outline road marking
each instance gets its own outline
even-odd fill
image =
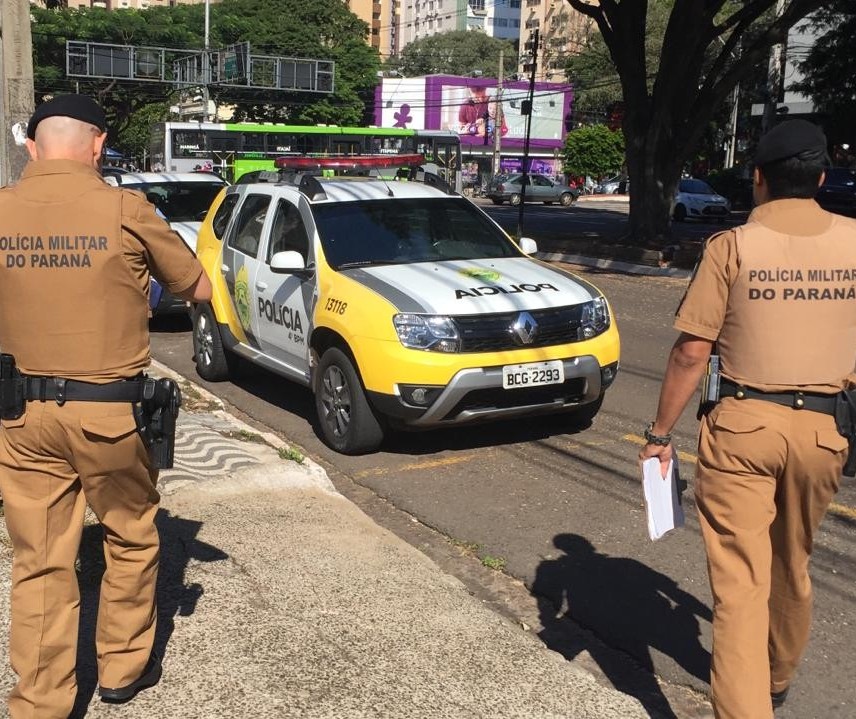
[[[834,502],[829,504],[828,512],[835,515],[856,520],[856,508]],[[645,446],[646,442],[644,438],[636,435],[629,434],[622,437],[625,440],[641,446]],[[697,457],[690,453],[678,451],[678,455],[679,459],[686,462],[697,463]]]
[[[470,461],[475,458],[475,455],[462,455],[457,456],[407,464],[392,468],[386,467],[379,467],[358,471],[354,476],[358,478],[362,478],[372,476],[381,476],[389,474],[393,472],[410,471],[450,466],[461,463]]]

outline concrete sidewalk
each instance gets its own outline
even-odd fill
[[[323,471],[287,448],[275,437],[262,435],[222,410],[217,400],[183,380],[187,409],[181,414],[175,469],[162,473],[159,524],[162,541],[157,647],[165,661],[162,682],[123,706],[102,704],[95,696],[93,619],[103,565],[100,528],[89,518],[80,552],[83,629],[78,669],[82,699],[77,716],[131,719],[358,718],[388,717],[633,719],[650,716],[636,699],[596,682],[592,674],[548,649],[530,633],[488,609],[422,553],[377,525],[335,490]],[[8,601],[11,552],[4,526],[0,536],[0,663],[8,668]],[[7,668],[0,683],[3,695],[13,686],[14,676]],[[158,366],[154,374],[172,374]]]

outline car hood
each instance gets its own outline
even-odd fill
[[[539,309],[579,304],[600,295],[596,288],[564,271],[525,257],[479,260],[461,260],[366,267],[342,270],[342,274],[378,293],[402,312],[449,315],[466,315]]]
[[[171,222],[170,226],[182,239],[189,248],[195,253],[196,251],[198,233],[201,226],[201,222],[195,221],[188,221],[186,222]]]
[[[722,196],[715,194],[685,193],[680,193],[680,196],[687,201],[691,202],[710,203],[723,203],[727,200]]]

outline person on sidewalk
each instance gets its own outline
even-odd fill
[[[786,696],[810,633],[812,594],[808,570],[813,538],[838,486],[849,442],[837,429],[833,413],[835,401],[856,366],[856,293],[853,288],[856,261],[856,221],[823,211],[813,199],[828,163],[826,138],[818,127],[801,119],[779,123],[758,142],[753,193],[756,205],[746,224],[710,238],[673,323],[681,333],[670,353],[655,420],[649,425],[640,458],[658,457],[664,471],[673,455],[670,432],[695,391],[715,343],[721,366],[720,400],[702,409],[695,493],[714,603],[711,678],[712,701],[717,719],[769,719]]]
[[[22,377],[14,376],[22,395],[18,412],[5,412],[0,423],[0,487],[14,555],[12,567],[10,661],[18,680],[7,700],[11,719],[66,718],[72,710],[77,692],[75,673],[80,598],[75,568],[87,502],[103,526],[106,566],[102,582],[95,637],[100,695],[106,701],[125,701],[160,679],[160,661],[153,651],[156,619],[155,595],[160,543],[154,521],[158,505],[157,476],[135,422],[132,406],[139,400],[142,373],[149,364],[148,293],[150,271],[171,293],[196,302],[210,299],[211,285],[199,262],[141,194],[109,186],[98,173],[107,130],[104,111],[90,97],[65,94],[39,106],[29,121],[27,147],[31,159],[18,183],[0,190],[0,215],[4,223],[0,255],[0,338],[5,370],[11,354]]]

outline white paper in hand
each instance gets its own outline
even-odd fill
[[[673,529],[684,525],[684,515],[680,502],[677,488],[678,480],[678,474],[677,465],[674,460],[669,464],[665,479],[661,476],[659,459],[655,457],[645,460],[642,464],[642,482],[647,516],[649,535],[652,540],[656,540]]]

